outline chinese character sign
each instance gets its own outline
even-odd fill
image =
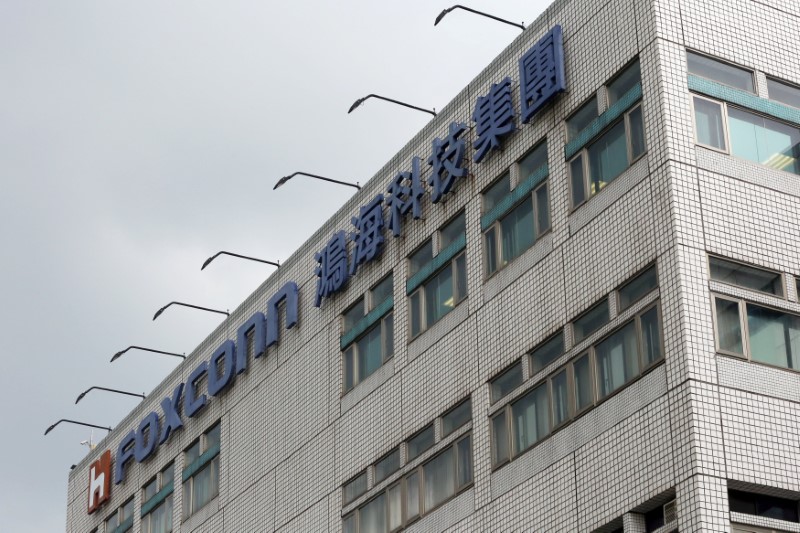
[[[345,231],[336,232],[322,251],[315,254],[315,259],[319,264],[314,271],[318,277],[315,306],[319,307],[323,299],[344,288],[348,279],[348,267],[347,240]]]
[[[521,118],[523,123],[527,123],[540,109],[566,88],[564,68],[563,40],[561,25],[556,25],[535,45],[519,60],[520,74],[520,86]]]
[[[439,203],[443,196],[450,192],[457,178],[462,178],[466,176],[467,172],[463,165],[465,142],[459,138],[467,129],[466,125],[452,122],[449,126],[449,135],[443,140],[436,137],[432,143],[432,153],[428,160],[428,164],[432,166],[433,171],[427,182],[432,186],[431,195],[431,203]]]
[[[511,79],[507,76],[501,83],[492,85],[488,94],[478,97],[475,109],[472,118],[476,122],[477,138],[472,145],[476,152],[473,158],[474,162],[480,163],[491,149],[500,149],[500,139],[515,130],[514,117],[514,111],[511,92]]]
[[[400,237],[402,228],[402,222],[404,218],[410,211],[415,220],[422,218],[422,199],[424,192],[420,176],[420,158],[415,156],[412,160],[412,172],[400,172],[392,179],[387,190],[388,195],[386,201],[389,211],[389,225],[394,237]]]
[[[357,269],[361,264],[375,259],[382,251],[384,240],[383,234],[384,222],[382,207],[384,198],[382,194],[377,194],[370,203],[360,208],[359,217],[353,217],[351,221],[356,228],[356,232],[351,233],[351,237],[355,244],[354,256],[350,266],[350,275],[355,275]]]

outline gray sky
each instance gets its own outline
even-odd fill
[[[283,261],[351,196],[353,189],[297,178],[278,191],[271,190],[278,177],[300,170],[364,183],[429,120],[427,115],[371,99],[350,116],[346,111],[355,99],[372,92],[439,110],[520,33],[518,29],[461,11],[452,12],[434,29],[433,20],[452,0],[293,2],[220,1],[0,0],[0,277],[0,337],[3,341],[1,385],[5,419],[0,446],[0,522],[4,531],[48,533],[65,529],[68,468],[85,456],[89,428],[62,424],[44,438],[44,429],[61,417],[114,426],[136,403],[137,399],[94,391],[76,406],[75,397],[92,384],[149,393],[179,360],[133,351],[111,365],[110,356],[131,343],[188,354],[220,321],[217,315],[175,308],[153,322],[154,311],[173,299],[232,310],[272,272],[269,266],[221,257],[201,273],[202,261],[220,249]],[[467,5],[528,25],[550,3],[546,0],[474,1]]]

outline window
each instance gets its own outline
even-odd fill
[[[783,296],[783,286],[781,274],[766,270],[737,263],[710,255],[709,260],[711,279],[778,296]]]
[[[185,451],[183,477],[183,517],[189,517],[217,496],[219,492],[219,461],[221,429],[222,424],[218,423],[208,430]]]
[[[398,470],[400,466],[400,451],[398,447],[375,463],[374,468],[374,481],[376,484],[382,481]]]
[[[491,397],[491,401],[494,402],[505,396],[518,387],[523,382],[522,361],[518,361],[500,374],[490,381]]]
[[[123,533],[132,530],[133,524],[133,519],[134,501],[132,497],[119,508],[112,513],[104,522],[105,533]]]
[[[539,174],[547,169],[547,143],[541,143],[517,163],[520,170],[520,183],[512,194],[510,187],[510,176],[507,172],[494,184],[487,189],[483,196],[483,211],[487,214],[506,199],[510,199],[515,203],[483,229],[487,256],[486,263],[487,274],[491,275],[530,248],[538,238],[550,229],[549,201],[547,180],[542,180]]]
[[[767,78],[767,86],[770,99],[795,107],[800,108],[800,88],[772,78]]]
[[[618,311],[622,311],[626,309],[656,288],[658,285],[655,265],[651,266],[618,289]]]
[[[752,93],[755,93],[754,86],[753,75],[751,71],[689,51],[687,54],[688,73],[705,78],[739,89]]]
[[[406,473],[402,479],[387,488],[343,518],[343,531],[353,533],[387,533],[397,531],[433,510],[454,496],[472,485],[473,478],[471,448],[471,435],[467,434],[446,447],[434,457]]]
[[[798,501],[790,499],[766,495],[735,490],[728,490],[730,510],[734,512],[793,522],[800,522],[800,518],[798,515]]]
[[[462,402],[450,410],[441,417],[442,421],[442,438],[446,437],[471,420],[471,400],[467,399]]]
[[[438,231],[439,255],[433,259],[433,241],[429,240],[425,244],[409,257],[409,267],[410,283],[414,281],[413,277],[425,269],[436,269],[423,280],[419,280],[410,290],[410,318],[411,338],[415,337],[438,321],[457,306],[467,295],[465,247],[465,214],[461,213]]]
[[[610,319],[608,303],[608,299],[605,298],[577,318],[573,320],[572,324],[574,341],[576,344],[604,326]]]
[[[696,140],[698,144],[776,169],[800,175],[800,128],[718,101],[699,96],[693,95]]]
[[[589,125],[598,115],[598,106],[596,96],[593,96],[590,100],[585,103],[567,119],[566,123],[567,127],[567,141],[571,141]]]
[[[407,440],[407,460],[410,461],[422,454],[425,451],[432,447],[434,443],[434,426],[431,424]]]
[[[596,194],[628,168],[635,161],[645,153],[644,129],[641,103],[636,103],[608,127],[594,140],[583,148],[568,164],[573,208],[577,207]],[[605,87],[605,92],[611,105],[618,103],[623,96],[640,83],[640,69],[638,60],[629,66]],[[574,117],[567,121],[568,132],[574,127],[570,124]]]
[[[494,467],[500,466],[534,446],[554,431],[635,379],[663,359],[659,311],[657,302],[646,307],[612,333],[599,341],[542,380],[538,381],[527,393],[504,406],[491,415],[492,460]],[[556,335],[546,341],[532,353],[532,360],[537,351],[558,343],[560,335]],[[564,348],[560,348],[553,353],[560,353]]]
[[[343,496],[342,494],[343,506],[353,501],[367,491],[367,472],[365,470],[343,486]]]
[[[344,378],[343,383],[345,393],[375,372],[393,356],[394,341],[393,336],[393,314],[390,306],[384,315],[374,317],[374,321],[366,326],[365,331],[352,341],[344,348],[343,357]],[[343,313],[343,327],[345,336],[363,322],[368,313],[373,311],[383,304],[391,299],[393,290],[393,275],[389,274]]]
[[[171,463],[143,487],[141,529],[142,533],[170,533],[173,529],[173,497],[174,475],[174,463]]]
[[[564,351],[563,331],[559,331],[558,333],[552,336],[531,351],[530,355],[531,359],[531,365],[532,373],[539,372],[565,352]]]

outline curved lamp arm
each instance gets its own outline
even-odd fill
[[[110,432],[113,429],[110,427],[105,427],[73,420],[65,419],[61,419],[48,427],[44,433],[45,436],[58,425],[63,422],[68,423],[90,427],[100,429],[106,430]]]
[[[292,178],[297,175],[301,175],[334,183],[348,186],[353,187],[360,190],[361,188],[358,183],[352,183],[333,179],[321,176],[300,171],[298,171],[290,175],[280,178],[273,188],[275,190],[279,187],[283,185]]]
[[[176,301],[172,301],[158,310],[153,317],[153,321],[159,316],[168,308],[173,305],[181,306],[221,314],[228,316],[230,316],[228,312],[199,306],[194,305]]]
[[[249,260],[267,264],[277,267],[281,265],[277,262],[270,261],[242,255],[225,251],[220,251],[210,257],[205,261],[201,267],[201,270],[203,270],[216,258],[221,255],[226,255]]]
[[[86,396],[86,394],[92,390],[100,390],[122,394],[126,395],[139,397],[143,399],[146,397],[144,393],[141,394],[128,392],[115,389],[108,388],[97,386],[93,386],[81,393],[76,399],[75,404],[76,404],[82,399]]]
[[[123,350],[116,352],[109,362],[113,362],[129,350],[134,349],[155,353],[173,356],[178,357],[185,359],[186,355],[179,354],[175,353],[152,349],[147,348],[139,346],[132,345]]]
[[[370,94],[366,96],[358,99],[353,103],[348,111],[348,114],[355,110],[358,107],[365,101],[370,98],[374,98],[386,101],[393,103],[412,109],[431,114],[435,117],[437,115],[435,111],[430,110],[422,108],[406,103],[393,99],[385,97],[375,94]]]
[[[486,17],[507,24],[517,27],[523,30],[525,30],[524,24],[517,24],[490,14],[483,12],[461,5],[455,5],[442,11],[436,18],[434,24],[435,27],[447,14],[456,9],[462,9],[466,11]]]

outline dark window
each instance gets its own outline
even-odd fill
[[[794,500],[759,494],[733,490],[729,490],[729,495],[730,511],[794,522],[800,522],[798,518],[798,502]]]

